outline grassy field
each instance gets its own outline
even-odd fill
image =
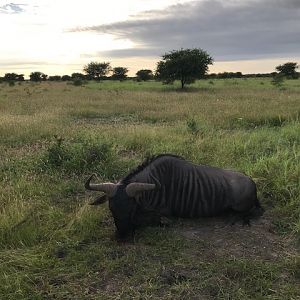
[[[79,87],[64,83],[24,83],[11,86],[0,83],[0,299],[300,299],[300,266],[299,255],[300,223],[300,80],[286,81],[282,88],[273,87],[269,79],[201,80],[182,92],[178,85],[166,86],[159,83],[115,82],[90,83]],[[238,170],[252,176],[258,186],[259,197],[266,211],[262,218],[253,222],[251,227],[244,227],[239,224],[231,226],[226,218],[195,220],[173,220],[169,228],[148,228],[137,231],[134,244],[118,244],[114,239],[114,225],[107,207],[89,207],[88,202],[96,195],[84,191],[83,183],[89,174],[96,172],[101,180],[117,180],[151,154],[174,153],[200,164],[205,164]]]

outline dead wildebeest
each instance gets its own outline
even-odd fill
[[[109,207],[112,213],[119,237],[124,238],[133,234],[135,228],[141,225],[159,225],[161,216],[170,217],[180,217],[193,218],[215,216],[225,211],[231,210],[241,217],[247,224],[252,214],[261,215],[263,211],[257,198],[256,185],[252,179],[242,173],[203,165],[196,165],[177,156],[168,154],[153,157],[147,160],[117,183],[105,183],[97,184],[91,183],[92,175],[85,184],[86,190],[101,191],[106,194],[97,198],[90,204],[97,205],[109,201]]]

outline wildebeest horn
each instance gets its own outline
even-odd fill
[[[155,184],[145,183],[140,183],[136,182],[128,184],[126,188],[126,192],[129,197],[134,197],[137,193],[145,191],[148,191],[156,189],[160,189],[161,186],[159,182],[154,176],[150,175],[150,176],[155,182]]]
[[[111,196],[112,196],[114,192],[118,185],[113,183],[108,183],[94,184],[90,183],[91,179],[96,175],[94,174],[92,174],[86,182],[85,184],[85,188],[89,190],[101,191],[105,193],[106,195]]]
[[[136,183],[131,183],[127,185],[126,190],[126,192],[129,197],[133,197],[139,192],[147,191],[152,190],[156,188],[155,184],[142,183],[134,182]]]

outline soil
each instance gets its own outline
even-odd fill
[[[291,255],[296,255],[297,251],[291,236],[277,234],[269,216],[266,212],[263,216],[256,220],[251,220],[251,226],[238,223],[231,225],[231,219],[227,217],[211,218],[204,218],[193,224],[187,224],[183,223],[183,227],[178,228],[179,232],[188,239],[195,240],[205,249],[210,251],[202,251],[208,253],[210,258],[223,256],[229,258],[249,258],[265,260],[280,260]]]

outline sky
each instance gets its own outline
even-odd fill
[[[15,2],[0,0],[0,77],[9,72],[28,75],[34,71],[40,71],[50,75],[61,75],[82,72],[83,66],[92,61],[102,62],[109,61],[113,67],[121,66],[129,69],[129,75],[133,76],[137,70],[145,68],[155,70],[156,64],[164,53],[181,48],[202,48],[214,57],[214,65],[210,67],[210,72],[224,72],[262,73],[274,71],[276,66],[289,61],[300,62],[300,0],[160,0],[112,0],[108,1],[94,0],[77,1],[65,0],[19,0]]]

